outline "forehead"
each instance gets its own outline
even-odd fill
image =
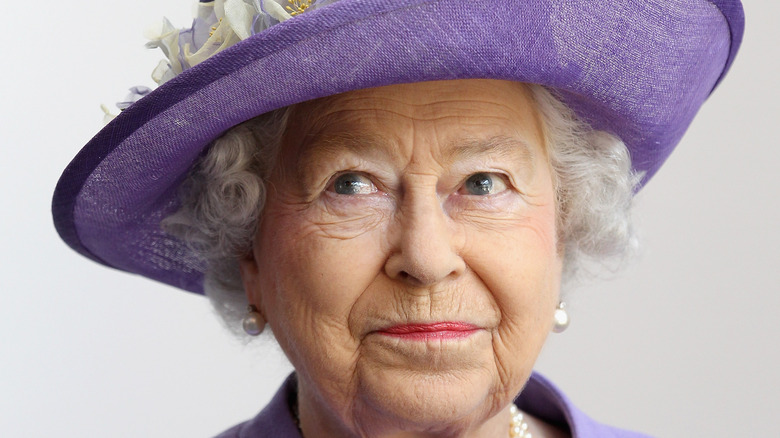
[[[440,155],[487,153],[486,144],[517,142],[534,155],[544,155],[541,122],[535,103],[526,85],[516,82],[493,80],[457,80],[394,85],[370,89],[358,90],[296,105],[290,116],[287,137],[288,150],[298,156],[309,153],[321,148],[330,149],[335,145],[346,148],[368,149],[385,146],[394,149],[404,155],[411,155],[422,144],[435,147],[430,152]]]

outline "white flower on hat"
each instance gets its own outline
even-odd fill
[[[189,29],[177,29],[167,18],[163,18],[160,24],[153,29],[147,30],[146,36],[150,41],[146,44],[146,48],[160,48],[167,58],[160,61],[152,73],[152,79],[160,86],[188,68],[193,67],[217,53],[274,25],[292,18],[309,10],[332,3],[338,0],[214,0],[209,2],[198,2],[192,25]],[[132,87],[130,95],[116,105],[122,111],[152,91],[145,87]],[[104,123],[111,121],[115,116],[105,106],[101,105],[104,114]]]
[[[153,91],[149,88],[144,86],[135,86],[130,88],[128,93],[123,101],[116,104],[117,108],[122,111]],[[103,123],[107,124],[117,116],[110,112],[108,108],[104,105],[101,105],[101,109],[104,113]]]
[[[159,84],[163,84],[181,72],[194,66],[225,49],[280,22],[285,21],[308,10],[330,3],[336,0],[215,0],[211,2],[199,2],[196,15],[190,29],[176,29],[165,17],[159,27],[146,36],[151,40],[145,45],[150,48],[160,48],[166,56],[167,60],[162,60],[152,73],[152,78]]]

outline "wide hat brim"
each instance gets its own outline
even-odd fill
[[[160,220],[177,209],[180,183],[207,146],[226,130],[259,114],[300,102],[352,90],[402,83],[469,78],[494,78],[541,84],[549,88],[595,128],[617,134],[629,148],[634,169],[643,174],[643,185],[658,170],[685,132],[698,109],[728,69],[741,42],[744,19],[739,0],[648,2],[644,0],[544,0],[497,2],[486,0],[341,0],[330,5],[307,12],[245,40],[175,77],[124,111],[92,139],[65,169],[54,194],[53,213],[58,234],[76,251],[107,266],[142,275],[193,292],[202,293],[205,264],[181,241],[160,229]]]

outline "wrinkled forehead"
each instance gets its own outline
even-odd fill
[[[457,80],[395,85],[378,88],[359,90],[298,104],[291,111],[285,143],[288,153],[298,157],[312,153],[312,149],[332,149],[337,145],[342,147],[361,148],[361,154],[373,148],[389,148],[400,154],[411,155],[415,147],[435,145],[436,152],[442,159],[490,152],[491,145],[503,146],[517,143],[525,154],[544,155],[540,117],[528,87],[516,82],[493,80]]]

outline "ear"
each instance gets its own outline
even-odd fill
[[[254,305],[259,308],[260,308],[259,304],[261,301],[258,284],[259,280],[259,270],[254,253],[253,248],[248,254],[239,259],[239,268],[245,293],[249,304]]]

